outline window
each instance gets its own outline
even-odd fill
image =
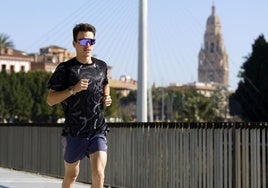
[[[21,70],[20,68],[21,72],[25,72],[25,66],[21,66]]]
[[[214,51],[214,43],[211,43],[210,50],[211,53],[215,52]]]
[[[6,65],[2,65],[1,70],[2,72],[6,72]]]
[[[10,67],[10,72],[13,73],[15,72],[15,67],[16,66],[12,65]]]
[[[209,75],[209,81],[215,81],[215,79],[214,72],[212,71],[210,71],[208,77]]]

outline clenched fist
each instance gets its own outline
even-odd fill
[[[110,95],[105,95],[103,98],[103,102],[105,106],[110,106],[112,104],[112,100]]]

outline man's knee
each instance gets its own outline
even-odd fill
[[[72,182],[76,181],[77,178],[79,174],[79,162],[72,164],[65,163],[65,175],[64,180],[65,178],[68,182]]]
[[[71,171],[70,173],[70,171],[65,174],[65,177],[69,179],[71,181],[75,181],[77,179],[79,172],[79,170],[74,170],[76,171]]]
[[[104,170],[96,170],[92,172],[92,178],[95,180],[103,182],[105,177]]]

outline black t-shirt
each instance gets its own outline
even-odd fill
[[[67,135],[72,136],[90,136],[94,134],[106,131],[107,127],[104,117],[103,112],[103,104],[102,100],[103,98],[104,86],[108,84],[107,71],[107,66],[105,62],[92,57],[92,64],[84,64],[77,61],[76,58],[74,58],[62,63],[58,65],[55,71],[50,79],[48,83],[48,88],[57,91],[61,91],[66,89],[71,86],[74,86],[81,79],[85,78],[89,79],[89,84],[88,89],[77,93],[69,97],[62,102],[61,103],[64,111],[65,117],[65,121],[63,130],[62,135],[65,136]]]

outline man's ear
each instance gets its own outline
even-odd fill
[[[73,46],[74,48],[75,46],[75,41],[72,42]]]

